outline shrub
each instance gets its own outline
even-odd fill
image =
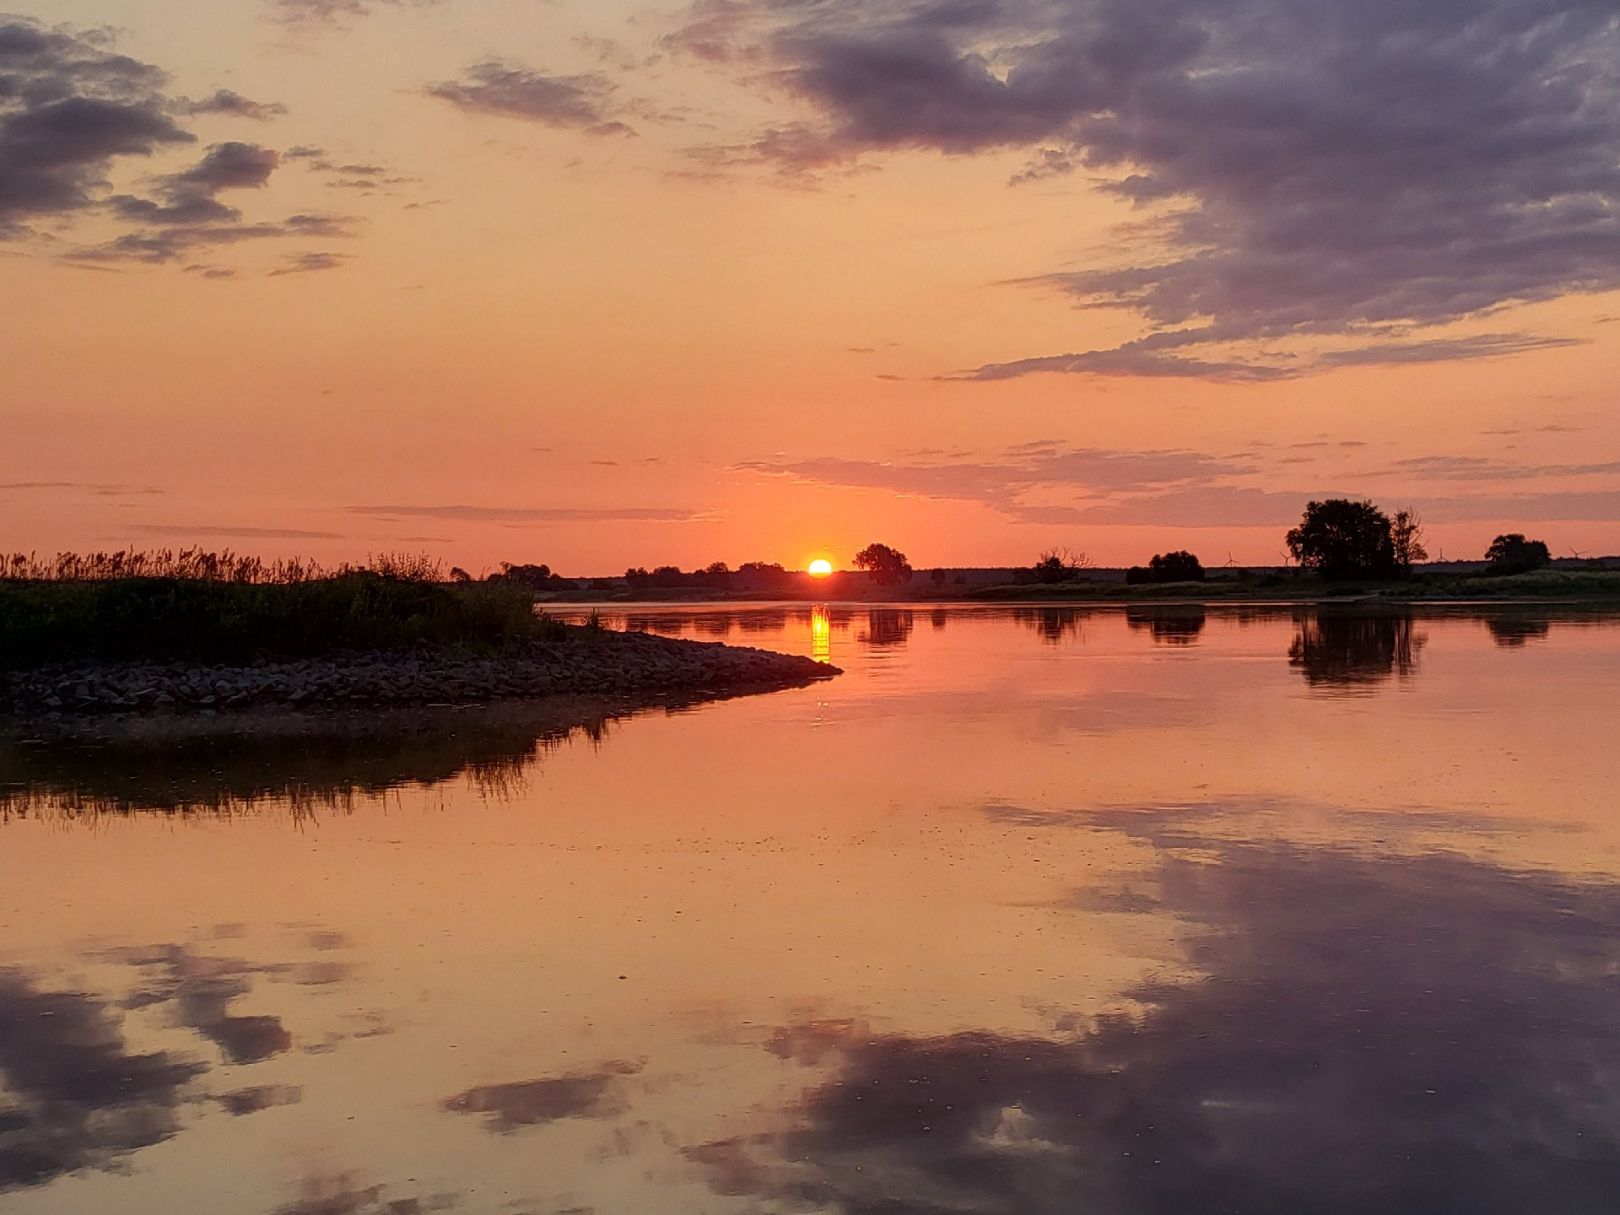
[[[1525,573],[1546,567],[1551,563],[1551,554],[1544,541],[1527,539],[1522,533],[1511,533],[1496,536],[1487,550],[1485,558],[1489,565],[1487,572],[1493,575],[1508,575]]]

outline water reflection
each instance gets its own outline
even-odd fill
[[[812,644],[812,656],[815,661],[826,664],[831,664],[831,644],[832,624],[828,609],[822,604],[813,608],[810,621]]]
[[[862,1212],[1182,1212],[1208,1210],[1344,1213],[1378,1210],[1517,1215],[1525,1211],[1612,1212],[1620,1179],[1620,886],[1510,871],[1450,854],[1397,859],[1345,849],[1196,837],[1148,815],[1132,833],[1155,848],[1154,894],[1116,902],[1196,926],[1189,957],[1197,977],[1143,983],[1125,993],[1129,1005],[1102,1017],[1053,1015],[1050,1033],[1007,1035],[989,1029],[932,1036],[878,1029],[853,1019],[785,1023],[768,1037],[768,1050],[813,1078],[779,1125],[757,1134],[705,1143],[689,1151],[719,1194]],[[1096,905],[1088,893],[1072,903],[1078,917]]]
[[[1008,613],[1011,618],[1031,628],[1048,644],[1057,645],[1069,639],[1079,639],[1081,635],[1081,622],[1092,610],[1074,607],[1052,606],[1011,608]]]
[[[1126,608],[1127,625],[1134,630],[1147,630],[1155,643],[1175,645],[1192,645],[1203,631],[1207,622],[1207,613],[1204,607],[1197,605],[1156,605]]]
[[[1296,634],[1289,651],[1289,660],[1311,686],[1334,690],[1358,690],[1398,677],[1404,680],[1417,673],[1419,652],[1427,641],[1426,635],[1417,631],[1411,613],[1374,614],[1305,609],[1297,617]]]
[[[873,648],[903,646],[914,629],[914,611],[907,609],[874,608],[866,612],[866,628],[858,637],[859,642]]]
[[[1544,639],[1550,634],[1552,621],[1544,616],[1524,616],[1491,614],[1485,618],[1486,626],[1497,645],[1506,648],[1522,647],[1531,641]]]
[[[623,1078],[637,1074],[641,1064],[613,1061],[592,1072],[474,1087],[446,1100],[442,1105],[446,1112],[484,1114],[484,1125],[491,1131],[502,1133],[576,1117],[606,1120],[624,1112],[629,1106]]]
[[[78,1169],[107,1166],[128,1153],[154,1145],[178,1133],[182,1089],[207,1069],[205,1064],[164,1050],[140,1052],[131,1048],[124,1033],[120,1011],[108,1002],[80,992],[41,985],[17,970],[0,970],[0,1071],[4,1096],[0,1111],[0,1190],[43,1182]]]
[[[122,994],[85,991],[83,985],[45,980],[19,967],[0,968],[0,1191],[38,1185],[72,1172],[119,1167],[126,1156],[176,1137],[188,1124],[180,1117],[185,1107],[204,1099],[196,1085],[217,1069],[259,1065],[291,1049],[295,1040],[278,1015],[240,1013],[234,1006],[253,991],[256,978],[298,982],[305,972],[299,963],[259,964],[173,944],[142,948],[122,947],[87,956],[79,962],[112,966],[135,979]],[[231,1115],[242,1116],[301,1101],[301,1087],[271,1083],[233,1089],[207,1097]],[[190,1049],[142,1049],[133,1045],[137,1020],[172,1026],[192,1034]]]
[[[269,804],[285,805],[298,818],[324,811],[352,811],[357,800],[374,799],[406,787],[430,788],[465,775],[487,796],[507,797],[520,788],[528,768],[575,737],[600,746],[618,720],[642,710],[628,703],[573,701],[451,710],[398,710],[349,715],[275,715],[241,719],[164,719],[103,725],[95,722],[29,739],[0,732],[0,821],[42,813],[69,818],[148,811],[229,816]],[[660,705],[661,712],[679,712],[698,701],[678,698]]]

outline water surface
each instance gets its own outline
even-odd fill
[[[871,608],[606,608],[612,625],[810,653],[848,672],[816,687],[625,719],[598,712],[561,725],[475,712],[243,744],[157,738],[75,747],[13,739],[0,752],[0,1210],[32,1213],[407,1215],[411,1212],[1612,1212],[1620,1203],[1620,830],[1615,821],[1620,621],[1522,610],[1366,614],[1305,608]]]

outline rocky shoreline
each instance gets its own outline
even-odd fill
[[[20,716],[50,715],[215,713],[267,708],[465,705],[569,695],[598,696],[680,694],[722,695],[799,686],[841,673],[835,668],[807,658],[751,648],[571,626],[561,641],[533,643],[515,654],[485,657],[456,652],[362,653],[242,666],[194,664],[104,663],[69,664],[0,674],[0,711]]]

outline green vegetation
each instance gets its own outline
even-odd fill
[[[903,552],[881,543],[872,543],[855,555],[852,563],[855,569],[866,572],[875,583],[882,586],[897,586],[908,582],[913,574],[913,567]]]
[[[528,641],[560,637],[563,626],[535,615],[530,592],[509,585],[440,583],[438,565],[428,559],[376,557],[368,565],[327,571],[309,562],[262,563],[256,559],[190,550],[178,553],[63,554],[47,562],[17,555],[0,561],[0,670],[86,660],[232,663],[316,657],[343,651],[404,651],[425,648],[453,648],[485,653],[506,652]]]
[[[1131,585],[1203,582],[1207,574],[1197,556],[1185,550],[1176,550],[1162,554],[1156,554],[1150,561],[1148,567],[1133,567],[1127,571],[1126,582]]]
[[[1342,580],[1361,577],[1389,577],[1397,572],[1391,520],[1370,501],[1354,502],[1343,498],[1308,502],[1300,525],[1287,532],[1286,542],[1291,555],[1301,568],[1310,570],[1329,580]]]
[[[1551,555],[1544,541],[1527,539],[1522,533],[1510,533],[1497,536],[1487,550],[1485,558],[1489,564],[1489,572],[1500,575],[1522,574],[1547,567],[1551,562]]]
[[[1030,571],[1036,582],[1049,585],[1071,581],[1081,576],[1090,563],[1085,554],[1076,554],[1067,549],[1058,548],[1044,551]],[[935,581],[944,581],[942,577]]]

